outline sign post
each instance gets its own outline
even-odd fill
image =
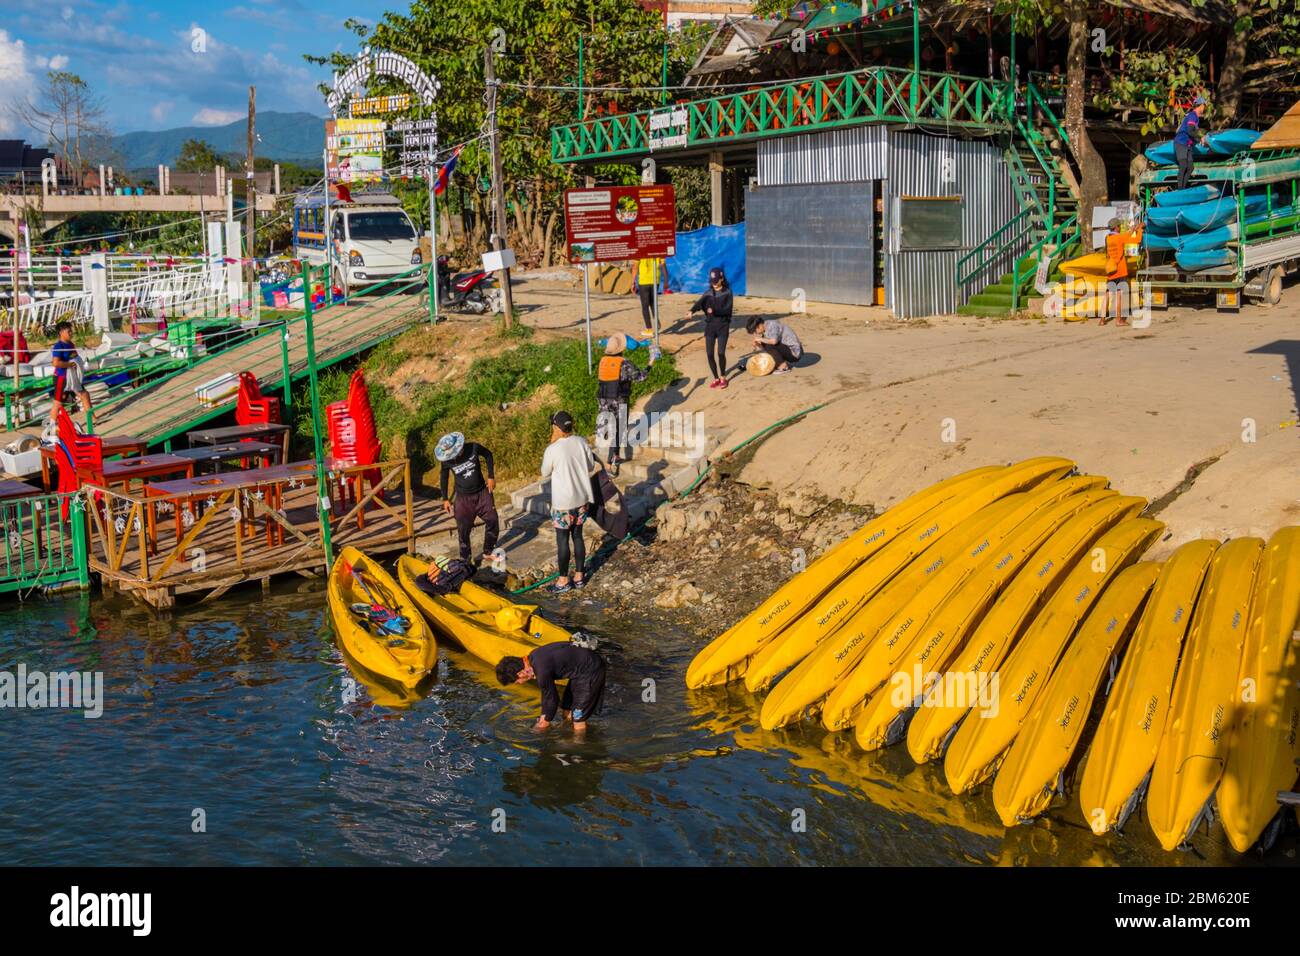
[[[584,293],[587,300],[586,319],[590,370],[591,363],[590,350],[591,322],[587,274],[589,263],[668,258],[675,255],[676,229],[675,191],[671,185],[635,186],[615,186],[567,190],[565,194],[565,229],[570,261],[582,264],[584,269]],[[656,280],[654,310],[654,347],[659,349],[658,297]]]

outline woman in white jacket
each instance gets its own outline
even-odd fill
[[[551,417],[552,431],[551,442],[544,454],[541,471],[542,479],[551,479],[551,519],[556,532],[558,577],[550,589],[554,593],[562,593],[585,585],[585,544],[583,536],[583,525],[594,502],[590,477],[596,465],[593,453],[585,438],[573,434],[574,420],[567,411],[559,411]],[[569,572],[571,556],[574,564],[574,574],[571,582]]]

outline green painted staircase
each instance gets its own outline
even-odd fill
[[[1019,246],[1029,250],[1013,265],[1014,272],[1008,272],[972,296],[957,312],[964,315],[999,317],[1011,314],[1015,301],[1023,306],[1029,297],[1036,295],[1035,283],[1039,253],[1049,236],[1070,234],[1078,213],[1078,200],[1062,170],[1060,151],[1064,145],[1064,132],[1049,114],[1050,125],[1039,131],[1018,118],[1004,154],[1015,197],[1021,210],[1021,226],[1003,239],[1002,247],[988,256],[986,261],[995,261],[1005,250]],[[1060,281],[1059,264],[1075,252],[1077,244],[1068,242],[1052,254],[1050,281]]]

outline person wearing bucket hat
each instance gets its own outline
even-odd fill
[[[597,374],[598,379],[597,398],[598,411],[596,432],[599,444],[607,444],[609,469],[613,476],[618,476],[620,455],[626,442],[630,396],[633,384],[646,379],[647,373],[625,358],[626,338],[621,332],[607,339],[604,356],[598,365]]]
[[[723,270],[716,267],[710,270],[709,278],[710,288],[691,306],[690,315],[703,311],[706,352],[710,370],[714,377],[709,388],[728,388],[726,351],[734,305],[734,298]]]
[[[467,441],[461,433],[453,432],[441,437],[435,449],[435,456],[441,464],[440,485],[444,511],[455,516],[461,560],[470,563],[472,555],[471,533],[477,518],[482,521],[485,529],[482,561],[486,561],[495,549],[499,535],[499,519],[493,496],[495,486],[493,454],[486,447]],[[449,478],[454,479],[454,502],[448,495]]]

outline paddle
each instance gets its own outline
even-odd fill
[[[378,601],[374,595],[361,572],[350,563],[340,558],[343,563],[344,570],[360,587],[371,604],[371,620],[382,629],[392,634],[405,635],[405,627],[410,623],[406,619]]]

